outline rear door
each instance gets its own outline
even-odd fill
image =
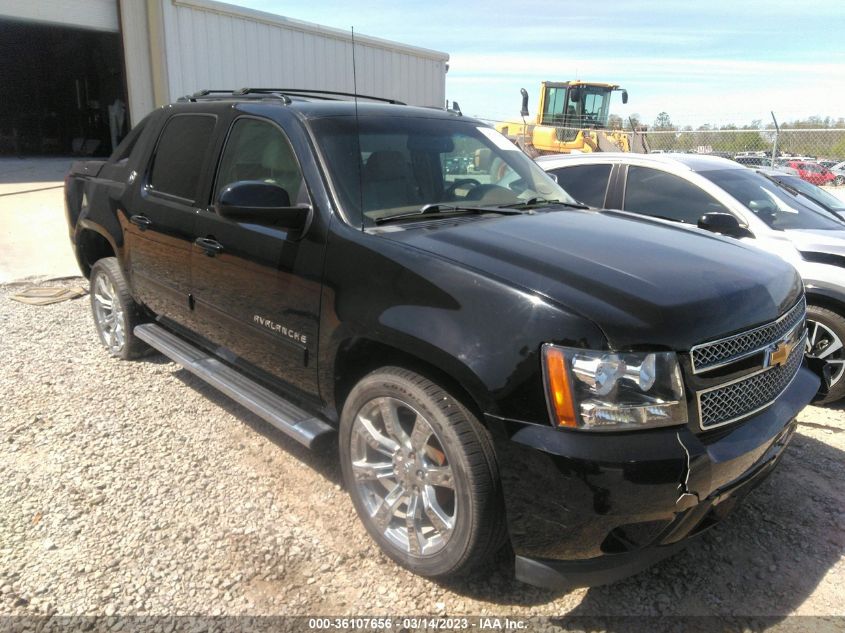
[[[272,380],[279,379],[306,393],[316,393],[316,345],[324,242],[312,230],[304,237],[281,228],[223,218],[214,211],[214,203],[227,185],[244,180],[261,180],[279,185],[287,191],[292,204],[312,204],[299,163],[286,133],[273,121],[244,114],[233,121],[222,152],[208,205],[198,211],[194,236],[197,241],[191,254],[196,331],[217,348],[217,352],[232,362]]]
[[[135,188],[124,222],[124,232],[130,281],[135,297],[159,315],[184,323],[190,322],[189,294],[191,290],[190,259],[196,215],[196,200],[202,175],[207,168],[217,119],[210,114],[174,114],[165,122],[145,173],[135,176],[143,179],[139,187]]]

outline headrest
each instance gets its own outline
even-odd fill
[[[282,171],[293,168],[292,159],[290,151],[284,142],[276,141],[268,144],[265,148],[262,154],[261,163],[263,167],[276,171]]]
[[[390,150],[382,150],[371,153],[365,165],[363,175],[366,180],[389,180],[406,178],[408,174],[404,156],[401,152]]]

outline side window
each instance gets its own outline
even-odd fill
[[[610,173],[612,168],[612,164],[597,164],[593,165],[582,165],[553,169],[549,171],[557,176],[559,185],[568,193],[577,200],[590,206],[600,208],[604,206]]]
[[[303,182],[302,174],[292,148],[283,133],[275,126],[267,122],[251,118],[239,118],[233,125],[222,156],[215,187],[215,199],[226,186],[235,182],[245,180],[259,180],[279,185],[287,191],[292,204],[297,202]]]
[[[716,212],[729,213],[727,209],[713,197],[698,187],[677,176],[655,169],[637,166],[629,166],[623,209],[645,215],[655,216],[695,225],[704,213]]]
[[[166,124],[156,147],[149,183],[150,188],[157,192],[173,195],[194,202],[196,195],[204,160],[211,144],[216,118],[210,115],[174,115]]]

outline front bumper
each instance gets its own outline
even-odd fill
[[[516,555],[516,578],[535,585],[558,588],[604,584],[637,572],[678,550],[688,540],[724,518],[737,502],[772,471],[795,429],[795,417],[814,396],[820,382],[812,372],[802,366],[792,383],[772,405],[745,421],[698,435],[687,427],[609,434],[561,431],[550,426],[531,425],[489,417],[501,475],[511,542]]]

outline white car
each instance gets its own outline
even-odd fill
[[[683,223],[733,237],[779,256],[793,264],[802,276],[807,293],[809,338],[807,353],[810,363],[825,379],[828,391],[819,393],[822,402],[831,402],[845,395],[845,224],[800,194],[731,160],[710,156],[679,154],[596,153],[540,156],[537,161],[544,170],[556,176],[560,186],[576,199],[592,207],[617,209]]]

